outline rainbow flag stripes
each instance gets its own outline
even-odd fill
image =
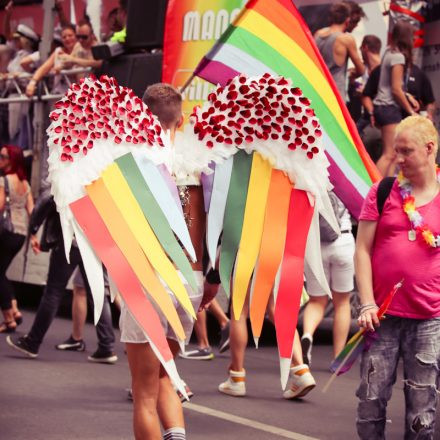
[[[323,141],[330,164],[330,179],[335,187],[335,191],[350,211],[354,217],[358,217],[362,203],[372,183],[379,178],[379,174],[364,147],[346,107],[322,58],[307,27],[298,11],[290,0],[250,0],[220,39],[200,62],[194,74],[213,83],[223,85],[231,78],[240,73],[255,75],[266,73],[283,76],[291,79],[294,86],[299,87],[310,101],[323,129]]]

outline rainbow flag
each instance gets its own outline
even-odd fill
[[[371,346],[378,338],[377,333],[365,331],[365,328],[361,328],[347,343],[343,349],[332,362],[330,369],[333,373],[329,380],[323,389],[323,393],[327,390],[335,378],[335,377],[345,373],[350,369],[356,360],[362,353],[364,351],[368,351]],[[384,319],[386,313],[397,291],[403,284],[403,279],[401,281],[395,284],[387,296],[377,312],[377,316],[380,320]]]
[[[363,201],[372,183],[379,179],[379,173],[364,147],[355,125],[317,48],[310,32],[298,11],[290,0],[250,0],[214,46],[199,63],[193,74],[213,83],[223,85],[231,78],[240,73],[251,75],[258,75],[266,72],[291,78],[294,85],[302,89],[303,94],[310,99],[311,105],[319,119],[322,126],[326,153],[331,165],[329,169],[331,182],[335,187],[335,191],[354,217],[358,218]]]

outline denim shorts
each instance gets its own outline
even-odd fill
[[[376,124],[381,127],[386,125],[395,124],[399,123],[403,118],[403,113],[401,108],[393,105],[380,105],[374,107],[374,116]]]

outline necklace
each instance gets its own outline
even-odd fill
[[[406,213],[411,224],[411,229],[408,233],[408,238],[411,242],[416,240],[417,233],[421,234],[422,237],[426,244],[431,247],[440,247],[440,234],[432,232],[429,227],[425,223],[423,217],[415,206],[415,199],[412,195],[412,186],[408,179],[404,176],[402,172],[400,171],[397,177],[398,183],[400,190],[400,194],[402,198],[402,207],[404,212]],[[439,184],[440,182],[440,170],[437,166],[436,171],[436,179]]]

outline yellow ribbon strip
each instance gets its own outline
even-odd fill
[[[121,213],[115,204],[102,179],[99,179],[86,187],[86,191],[100,215],[113,239],[127,260],[139,280],[157,304],[167,319],[179,339],[184,340],[185,336],[184,331],[172,301],[168,293],[155,274],[153,269],[139,245],[135,237],[130,230]]]
[[[245,209],[241,239],[237,255],[236,266],[233,284],[232,304],[234,317],[238,319],[241,313],[245,300],[250,279],[256,263],[260,247],[264,221],[264,217],[272,170],[271,164],[259,154],[255,153],[253,158],[251,171],[249,180],[248,191]]]
[[[152,266],[173,292],[184,309],[195,319],[196,317],[195,312],[186,290],[174,266],[166,254],[144,215],[137,201],[117,164],[113,163],[103,171],[102,176],[103,181],[120,212],[121,212],[129,228],[137,240]]]

